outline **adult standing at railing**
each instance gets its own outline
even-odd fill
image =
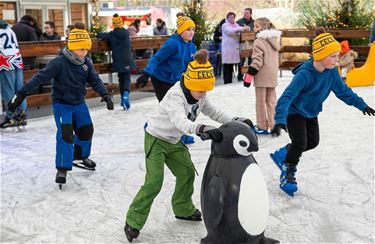
[[[254,27],[254,20],[252,17],[252,8],[245,8],[244,11],[244,16],[236,22],[241,26],[248,26],[250,29],[250,31],[253,31]],[[252,44],[252,41],[247,41],[240,44],[240,51],[243,50],[251,48]],[[246,60],[248,60],[248,64],[252,63],[251,62],[251,58],[249,57],[247,58],[240,58],[239,69],[240,70],[243,65],[245,64]],[[242,76],[243,76],[240,71],[239,71],[237,77],[238,81],[242,81]]]
[[[14,26],[12,28],[16,35],[17,39],[19,42],[28,41],[38,41],[38,38],[34,26],[36,22],[34,18],[32,16],[28,15],[24,15],[18,23]],[[34,65],[35,57],[28,57],[23,59],[25,69],[33,69]]]
[[[222,26],[222,60],[223,66],[224,84],[232,83],[233,70],[233,66],[240,63],[239,46],[239,33],[245,31],[249,31],[250,27],[246,26],[242,27],[238,25],[235,21],[235,13],[229,12],[226,16],[226,22]]]

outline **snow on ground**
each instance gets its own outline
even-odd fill
[[[98,163],[97,171],[91,172],[75,168],[68,175],[67,183],[60,192],[54,181],[56,171],[54,167],[55,143],[55,124],[52,116],[29,120],[28,126],[24,130],[14,129],[1,130],[1,242],[34,243],[126,243],[123,227],[128,206],[143,182],[145,173],[143,147],[143,125],[158,103],[155,97],[134,101],[130,112],[122,111],[116,103],[115,111],[108,111],[103,107],[90,109],[95,129],[91,158]],[[254,154],[262,170],[269,189],[270,203],[270,214],[266,234],[285,243],[374,243],[374,117],[365,116],[355,108],[347,106],[332,94],[325,103],[324,110],[320,115],[321,142],[317,149],[304,154],[299,165],[297,175],[299,190],[294,198],[290,198],[278,188],[279,171],[269,157],[269,153],[289,142],[287,134],[274,138],[263,136],[259,138],[260,150]],[[206,234],[204,223],[193,223],[181,221],[174,218],[170,202],[174,187],[175,177],[166,169],[163,189],[155,200],[148,220],[139,237],[134,243],[198,243]],[[239,82],[231,85],[219,86],[209,95],[214,103],[234,115],[248,117],[255,120],[255,97],[254,88],[246,89]],[[193,200],[200,207],[200,186],[204,170],[210,151],[210,141],[203,142],[196,138],[197,142],[189,147],[194,162],[199,174],[196,178]],[[374,106],[374,87],[360,87],[353,90],[366,100],[370,106]],[[279,96],[291,78],[283,76],[277,89]],[[198,121],[218,125],[202,115]]]

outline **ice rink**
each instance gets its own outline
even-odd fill
[[[104,106],[90,109],[95,130],[91,158],[98,164],[96,172],[75,168],[68,174],[67,183],[61,191],[54,182],[56,171],[54,164],[56,127],[52,116],[30,119],[25,129],[9,128],[1,131],[1,243],[127,243],[123,230],[126,212],[131,201],[143,183],[145,173],[143,143],[143,125],[158,103],[155,97],[134,101],[130,111],[124,111],[115,103],[115,111],[107,111]],[[286,144],[290,140],[285,132],[278,139],[267,136],[259,137],[260,150],[254,154],[264,175],[269,190],[270,210],[266,235],[285,243],[374,243],[374,117],[364,116],[362,112],[341,102],[331,93],[319,117],[321,137],[320,145],[314,150],[303,155],[296,174],[299,190],[293,199],[279,189],[279,171],[269,157],[269,153]],[[155,200],[148,220],[139,237],[132,243],[198,243],[206,234],[204,222],[192,223],[175,219],[170,202],[174,187],[175,178],[166,167],[163,189]],[[238,82],[231,85],[221,85],[208,95],[215,104],[235,116],[249,117],[255,122],[255,87],[245,88]],[[199,174],[196,178],[193,200],[200,209],[200,186],[204,170],[210,151],[210,141],[203,142],[196,136],[196,143],[189,146],[193,161]],[[353,88],[370,106],[374,107],[374,86]],[[278,97],[292,78],[288,77],[279,78]],[[213,125],[219,125],[201,114],[197,121]]]

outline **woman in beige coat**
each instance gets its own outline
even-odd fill
[[[258,134],[270,134],[269,129],[274,128],[274,119],[276,102],[277,98],[276,97],[277,75],[279,64],[279,57],[278,52],[280,48],[280,41],[281,31],[275,30],[273,24],[266,18],[257,18],[254,23],[254,32],[256,32],[256,38],[253,44],[252,62],[251,63],[248,70],[249,77],[252,81],[254,77],[254,81],[256,100],[256,118],[257,124],[254,131]],[[247,86],[245,81],[244,85]]]

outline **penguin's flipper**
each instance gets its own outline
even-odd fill
[[[207,230],[211,230],[215,229],[220,222],[222,217],[224,205],[225,194],[225,190],[223,182],[219,177],[213,176],[210,181],[208,185],[204,194],[203,215],[204,220]]]

